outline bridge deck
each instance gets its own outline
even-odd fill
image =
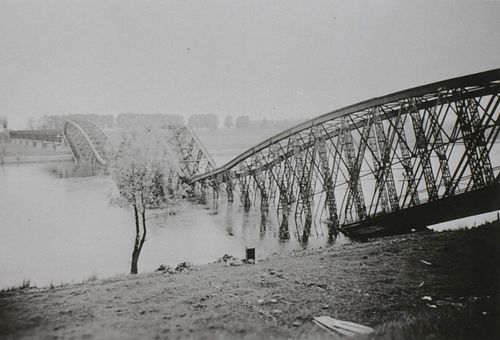
[[[409,232],[413,228],[417,229],[439,223],[498,210],[500,209],[500,182],[491,186],[458,195],[440,199],[439,201],[425,203],[399,211],[380,216],[373,217],[368,220],[343,225],[341,230],[348,235],[355,238],[363,238],[367,236],[378,236],[390,234],[396,234]]]

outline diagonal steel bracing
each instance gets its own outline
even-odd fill
[[[175,151],[177,160],[180,165],[182,173],[181,175],[187,178],[190,178],[199,174],[205,173],[215,169],[215,163],[214,161],[197,136],[188,126],[172,126],[171,129],[173,133],[173,138],[169,140],[170,145]]]
[[[106,149],[109,144],[109,139],[103,131],[93,122],[85,120],[67,120],[65,123],[63,133],[66,140],[72,151],[76,161],[88,163],[92,165],[106,166]]]
[[[430,222],[418,214],[403,223],[394,216],[409,216],[408,212],[453,205],[445,202],[461,197],[477,197],[471,194],[482,189],[493,190],[499,181],[500,163],[500,145],[497,140],[500,133],[500,69],[443,81],[399,92],[346,107],[318,117],[283,132],[255,146],[220,168],[191,177],[191,182],[220,180],[241,185],[226,185],[225,190],[240,198],[245,207],[259,206],[263,215],[274,209],[278,218],[282,238],[288,238],[293,232],[305,241],[312,233],[311,226],[327,224],[332,236],[339,230],[349,234],[374,232],[378,230],[405,230]],[[481,208],[470,209],[466,207],[449,214],[443,211],[443,216],[466,215]],[[197,146],[187,143],[188,152],[193,153]],[[439,214],[429,214],[436,221]],[[495,204],[485,204],[487,210]]]

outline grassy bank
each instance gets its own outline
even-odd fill
[[[256,264],[226,267],[223,263],[200,266],[196,270],[175,274],[150,273],[88,282],[79,285],[42,289],[22,289],[0,293],[0,338],[40,337],[45,338],[187,338],[257,339],[266,338],[330,339],[331,335],[311,322],[312,317],[326,315],[375,327],[373,339],[419,339],[432,338],[461,339],[494,338],[499,334],[500,229],[499,222],[470,230],[436,233],[421,233],[381,239],[312,251],[299,251],[286,256],[271,257]]]

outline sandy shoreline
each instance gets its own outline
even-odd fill
[[[326,315],[371,326],[376,329],[374,338],[421,338],[433,335],[438,338],[482,338],[499,334],[500,227],[496,224],[471,230],[437,233],[421,233],[381,239],[312,251],[299,251],[287,256],[272,257],[253,265],[227,267],[221,263],[205,265],[187,273],[169,274],[150,273],[92,281],[63,287],[6,291],[0,293],[0,338],[12,339],[19,338],[185,338],[260,339],[311,338],[328,339],[332,336],[312,323],[312,317]],[[433,300],[422,300],[425,295]]]

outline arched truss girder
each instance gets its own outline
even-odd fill
[[[76,161],[89,163],[95,165],[106,166],[106,147],[109,143],[109,139],[105,133],[93,122],[86,120],[66,120],[64,127],[64,137],[71,149]]]
[[[500,166],[498,136],[500,132],[500,68],[426,85],[366,101],[322,115],[283,132],[253,147],[220,168],[190,178],[192,183],[209,182],[231,183],[233,194],[254,198],[254,205],[264,204],[275,206],[279,215],[285,206],[288,213],[304,224],[313,217],[322,219],[345,230],[374,227],[370,221],[376,221],[385,228],[382,216],[394,216],[405,210],[412,211],[416,206],[433,208],[460,195],[497,186]]]

